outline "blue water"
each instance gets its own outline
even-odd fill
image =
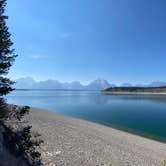
[[[88,120],[107,125],[116,128],[148,137],[162,141],[166,142],[166,96],[162,95],[104,95],[99,92],[95,91],[65,91],[47,90],[43,91],[39,90],[33,91],[15,91],[8,95],[7,98],[8,102],[11,103],[23,105],[27,105],[35,107],[44,108],[48,110]]]

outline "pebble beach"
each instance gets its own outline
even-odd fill
[[[31,108],[30,113],[26,118],[28,119],[29,123],[33,126],[32,130],[41,134],[41,138],[42,138],[44,142],[39,150],[41,152],[43,164],[46,166],[163,166],[166,158],[166,144],[149,139],[145,138],[122,131],[109,127],[91,122],[66,116],[40,109],[35,108]]]

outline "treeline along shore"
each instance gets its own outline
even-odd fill
[[[165,94],[166,96],[166,86],[162,86],[164,87],[114,87],[108,88],[104,90],[102,90],[102,93],[107,94]]]

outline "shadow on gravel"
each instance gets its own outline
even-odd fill
[[[8,111],[5,117],[5,118],[0,120],[0,166],[39,166],[43,165],[41,161],[41,155],[37,150],[37,148],[40,148],[40,144],[43,142],[40,138],[40,134],[36,133],[32,134],[31,129],[32,126],[29,126],[28,123],[23,120],[24,115],[29,113],[29,111],[30,107],[26,106],[25,107],[21,107],[14,105],[8,105],[7,111],[8,109]]]

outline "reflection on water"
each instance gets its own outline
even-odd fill
[[[166,96],[162,95],[104,95],[99,92],[95,91],[51,91],[47,90],[43,91],[35,90],[37,91],[16,91],[7,96],[8,102],[11,103],[26,105],[43,108],[65,114],[93,121],[118,128],[150,137],[164,141],[166,141],[166,130],[165,132],[166,124]]]

